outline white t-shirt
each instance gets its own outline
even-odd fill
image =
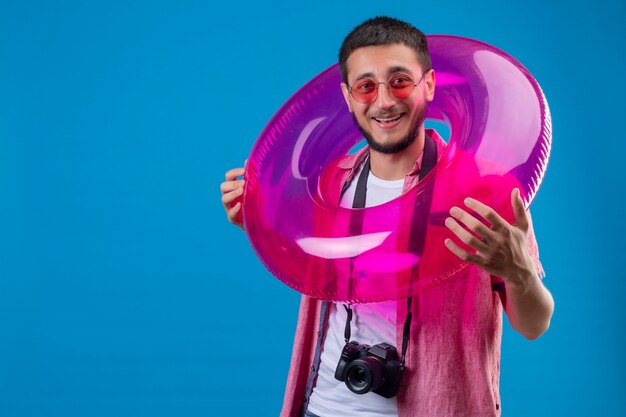
[[[343,304],[332,303],[330,307],[328,326],[322,349],[321,358],[317,380],[309,401],[308,411],[321,417],[344,416],[383,417],[398,416],[396,397],[385,398],[375,393],[356,394],[349,390],[344,382],[334,379],[335,371],[345,343],[344,332],[347,314]],[[352,305],[353,315],[351,323],[351,341],[372,345],[385,342],[396,346],[396,301],[387,302],[356,305]],[[371,171],[368,176],[365,207],[370,207],[385,203],[401,195],[405,179],[389,181],[375,177]],[[357,184],[362,166],[341,200],[340,205],[344,207],[352,207]]]

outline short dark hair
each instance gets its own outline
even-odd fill
[[[403,44],[415,50],[417,55],[418,60],[424,71],[431,70],[431,62],[426,37],[423,32],[412,25],[403,21],[394,18],[383,16],[378,16],[367,20],[356,27],[350,32],[344,40],[339,51],[339,61],[343,83],[347,83],[347,60],[351,53],[357,49],[368,46],[388,45],[395,44]]]

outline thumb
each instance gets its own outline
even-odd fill
[[[511,194],[511,202],[515,218],[515,225],[521,229],[527,233],[529,225],[528,216],[526,211],[518,188],[515,188]]]

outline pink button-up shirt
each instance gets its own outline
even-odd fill
[[[399,417],[488,417],[499,416],[501,411],[499,392],[500,352],[502,328],[502,308],[498,292],[492,290],[492,278],[480,268],[465,263],[455,276],[414,296],[411,308],[413,316],[404,373],[397,397]],[[323,309],[323,301],[302,296],[290,368],[281,417],[294,417],[300,414],[307,389],[307,382],[314,369],[316,348]],[[335,201],[339,201],[342,186],[353,177],[370,150],[366,147],[359,152],[341,159],[334,170],[330,170],[321,181],[330,181],[331,190],[336,190]],[[397,337],[396,346],[402,346],[402,328],[407,312],[406,303],[398,302],[396,330]],[[537,245],[531,225],[529,232],[529,251],[541,278],[543,273],[538,257]],[[421,156],[405,178],[404,192],[418,182]],[[426,132],[435,141],[439,157],[443,152],[446,143],[431,129]]]

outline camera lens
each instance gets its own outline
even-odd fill
[[[349,383],[353,388],[358,389],[362,389],[366,388],[369,383],[371,379],[369,375],[368,369],[362,366],[355,366],[348,370],[347,379]]]
[[[376,389],[382,385],[384,381],[384,375],[385,367],[378,359],[371,357],[367,357],[354,360],[347,366],[345,381],[347,387],[353,392],[357,394],[363,394]]]

